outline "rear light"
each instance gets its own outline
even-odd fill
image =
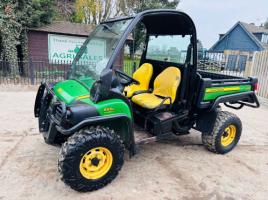
[[[259,84],[258,83],[254,83],[253,86],[253,91],[257,91],[259,87]]]

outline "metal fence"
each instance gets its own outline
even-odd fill
[[[13,62],[4,60],[0,60],[0,84],[22,84],[26,85],[30,84],[32,85],[39,84],[43,81],[55,82],[67,79],[67,74],[70,69],[71,63],[69,62],[55,61],[51,62],[47,61],[31,61],[33,60],[25,61],[15,61]],[[125,61],[123,65],[123,69],[127,74],[132,75],[133,71],[136,67],[136,63],[131,61]]]
[[[55,61],[51,62],[47,60],[43,61],[34,61],[30,59],[29,61],[19,61],[13,62],[2,60],[0,60],[0,84],[39,84],[40,82],[45,80],[51,82],[55,82],[63,80],[67,78],[67,74],[70,68],[71,64],[70,62]],[[216,73],[243,77],[248,76],[247,69],[251,64],[252,60],[252,56],[239,52],[232,51],[228,52],[221,53],[207,52],[203,52],[202,54],[198,54],[198,69],[202,70]],[[135,71],[139,64],[139,59],[132,60],[126,57],[120,65],[115,67],[122,69],[125,72],[130,75]]]
[[[252,57],[249,56],[242,53],[236,52],[235,53],[230,51],[230,52],[221,53],[211,52],[203,52],[205,53],[201,55],[203,56],[199,56],[198,63],[198,69],[206,71],[211,72],[228,75],[235,76],[243,77],[246,76],[246,68],[248,63],[252,61]]]
[[[33,60],[25,61],[12,61],[14,62],[2,60],[0,62],[0,84],[37,84],[44,80],[55,81],[59,81],[65,79],[70,66],[70,63],[64,62],[55,62],[51,63],[47,61],[31,61]]]

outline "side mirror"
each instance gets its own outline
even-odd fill
[[[104,97],[105,96],[107,96],[111,87],[112,80],[112,76],[113,74],[111,69],[106,69],[101,73],[100,80],[100,95]]]
[[[92,99],[94,102],[98,102],[107,98],[108,97],[112,82],[112,70],[110,69],[106,69],[101,73],[100,80],[96,81],[90,91]]]

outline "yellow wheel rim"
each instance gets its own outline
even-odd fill
[[[226,146],[225,147],[229,145],[234,141],[236,134],[236,127],[233,125],[229,125],[229,126],[225,128],[224,132],[221,137],[221,142],[222,146]]]
[[[113,158],[112,154],[109,149],[108,149],[104,147],[97,147],[90,150],[86,153],[83,156],[80,162],[80,172],[84,178],[89,179],[98,179],[102,177],[107,174],[111,167],[113,162]]]

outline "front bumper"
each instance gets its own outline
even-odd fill
[[[47,143],[53,144],[58,133],[56,126],[60,126],[62,122],[61,121],[61,120],[66,113],[66,107],[64,103],[57,101],[53,102],[55,95],[53,91],[50,86],[46,83],[41,83],[38,90],[36,97],[34,109],[34,116],[38,118],[39,124],[39,130],[43,135],[44,138]]]

